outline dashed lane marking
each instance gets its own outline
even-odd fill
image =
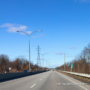
[[[35,84],[30,87],[31,88],[32,88],[37,84]]]

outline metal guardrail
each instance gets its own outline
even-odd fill
[[[63,71],[59,70],[59,71],[71,74],[83,77],[90,78],[90,75],[89,74],[85,74],[73,72]]]
[[[44,70],[46,71],[42,71],[30,72],[21,72],[9,73],[1,73],[0,76],[0,83],[2,81],[9,80],[17,78],[23,77],[31,75],[33,75],[41,73],[48,71],[50,70]]]

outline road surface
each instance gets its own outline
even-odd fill
[[[90,90],[90,87],[87,85],[83,85],[79,83],[75,82],[75,80],[66,75],[63,74],[55,71],[50,71],[46,72],[34,75],[29,76],[16,79],[3,82],[0,83],[0,90]]]

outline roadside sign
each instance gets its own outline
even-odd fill
[[[11,70],[11,67],[9,67],[9,70]]]
[[[71,64],[71,68],[73,68],[73,64]]]

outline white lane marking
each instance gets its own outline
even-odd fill
[[[42,80],[41,78],[40,81]]]
[[[86,90],[88,90],[88,89],[80,85],[79,85],[75,82],[69,79],[63,75],[59,74],[62,76],[74,83]]]
[[[30,87],[31,88],[32,88],[37,84],[35,84]]]

